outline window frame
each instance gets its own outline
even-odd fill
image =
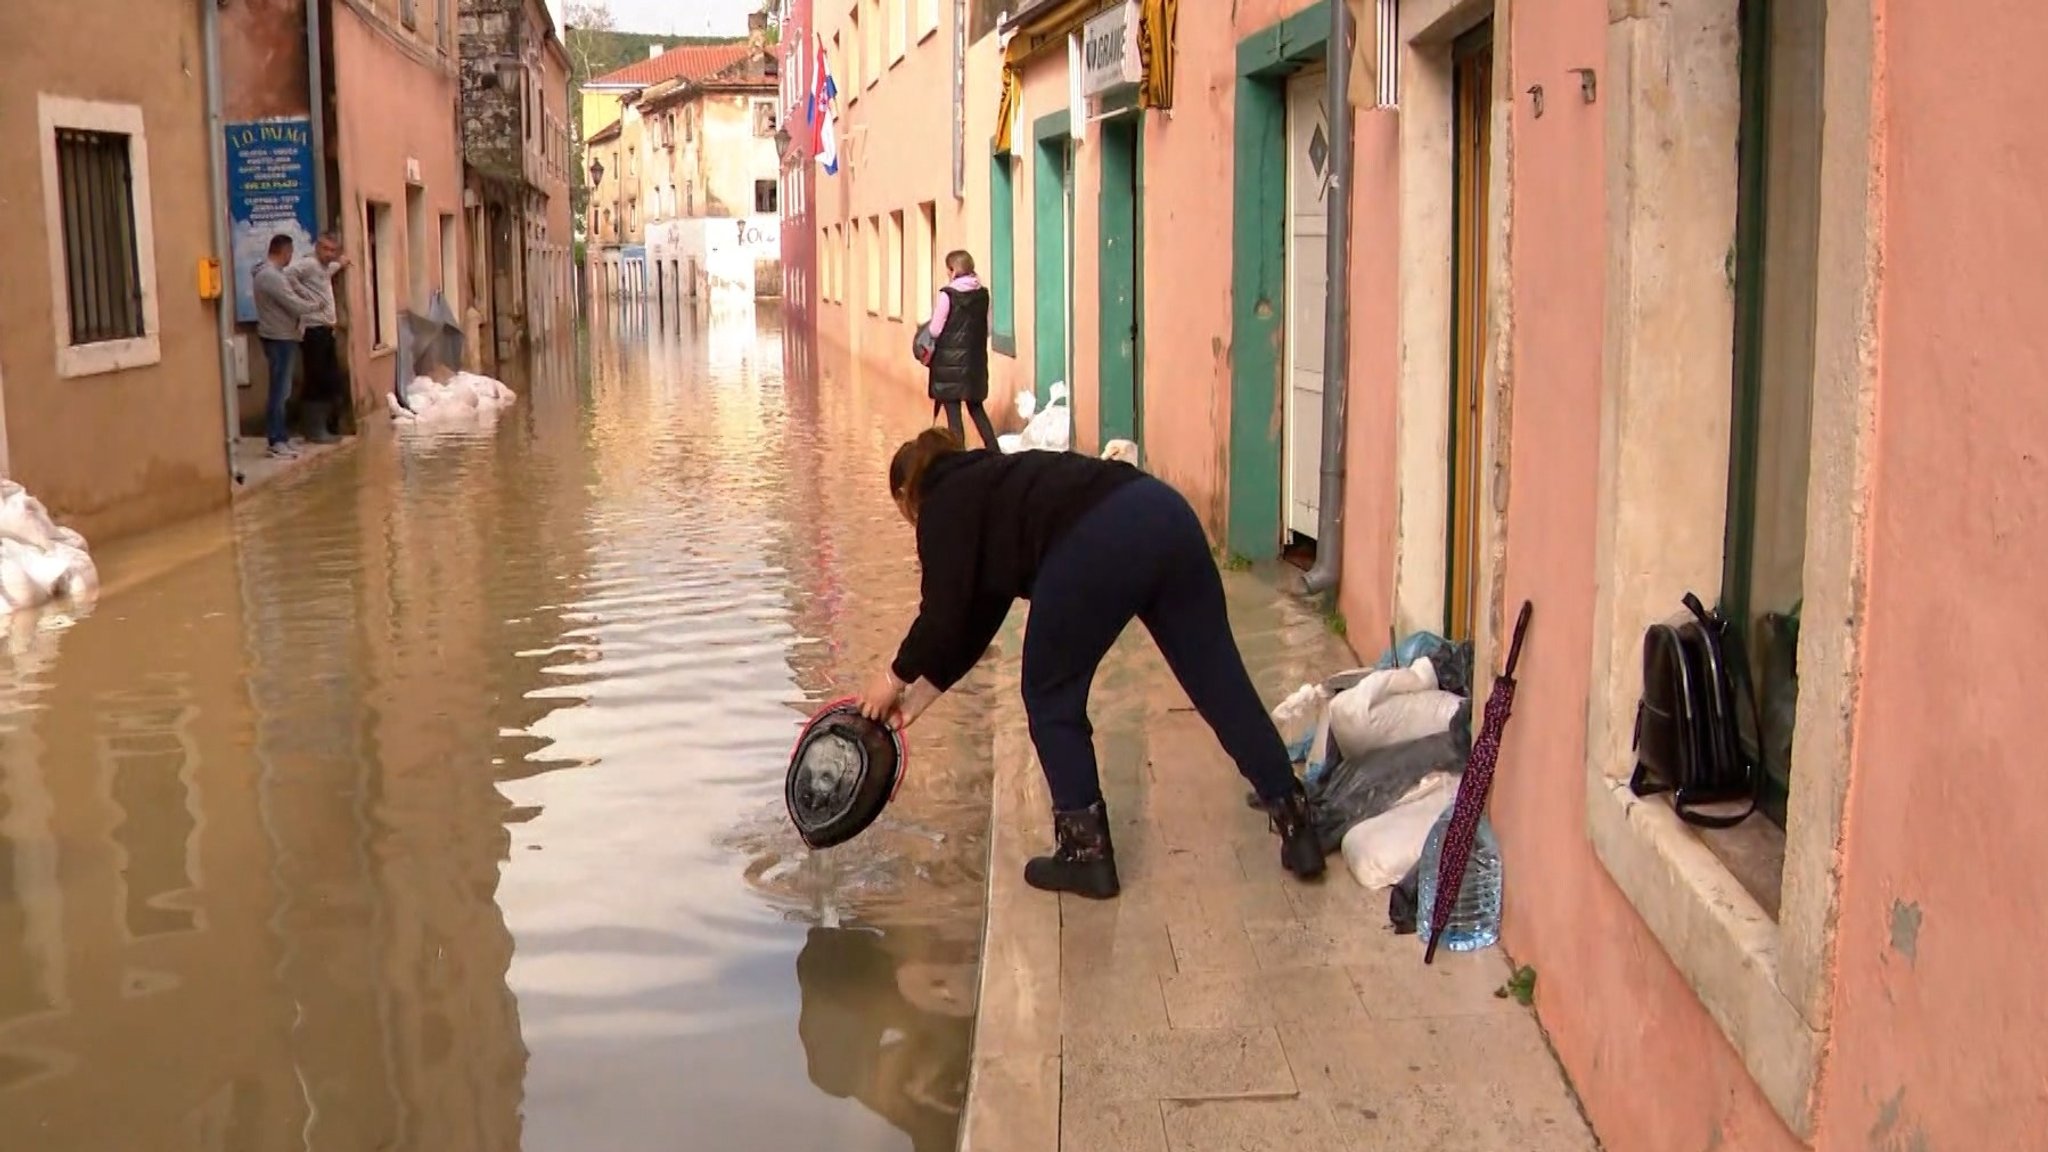
[[[774,215],[780,211],[780,183],[778,179],[757,179],[753,181],[755,215]],[[766,208],[762,208],[762,194],[764,190],[768,192],[770,202]]]
[[[906,306],[906,294],[909,278],[906,274],[906,214],[902,209],[890,211],[886,219],[886,236],[884,298],[888,320],[904,321],[909,310]]]
[[[38,134],[43,170],[46,245],[51,293],[52,328],[59,377],[68,379],[107,374],[158,364],[162,359],[159,299],[147,132],[140,105],[83,100],[40,94],[38,100]],[[135,274],[141,302],[142,336],[82,345],[72,345],[68,262],[64,244],[63,203],[56,138],[60,129],[124,135],[129,140],[129,201],[135,244]]]
[[[395,233],[396,206],[388,201],[367,198],[364,202],[366,286],[371,326],[371,349],[374,356],[396,351],[399,289],[395,267],[397,240]]]
[[[1858,749],[1856,691],[1865,640],[1877,369],[1864,343],[1876,326],[1884,273],[1880,249],[1868,239],[1882,218],[1881,137],[1874,129],[1870,0],[1831,0],[1827,7],[1815,358],[1810,438],[1816,446],[1808,479],[1803,594],[1808,616],[1847,626],[1802,629],[1798,654],[1800,680],[1779,913],[1768,916],[1730,870],[1661,798],[1636,798],[1628,788],[1630,717],[1639,694],[1643,628],[1671,612],[1679,589],[1718,594],[1726,541],[1718,530],[1673,533],[1675,516],[1700,524],[1701,509],[1725,504],[1730,448],[1727,432],[1701,434],[1698,412],[1731,411],[1735,382],[1730,340],[1735,302],[1724,263],[1735,239],[1740,27],[1732,4],[1702,22],[1631,20],[1619,28],[1606,169],[1607,277],[1601,457],[1596,499],[1602,513],[1585,765],[1587,833],[1596,857],[1738,1056],[1763,1096],[1796,1137],[1810,1142],[1831,1034],[1845,808]],[[1687,57],[1704,82],[1701,94],[1674,102],[1650,62]],[[1717,217],[1702,228],[1692,200],[1671,201],[1679,186],[1705,189]],[[1625,493],[1644,493],[1629,516],[1612,515]]]
[[[1005,287],[1015,283],[1016,239],[1016,157],[1014,152],[991,151],[990,194],[989,283]],[[995,352],[1014,358],[1018,347],[1014,299],[1009,291],[999,290],[992,294],[990,323],[992,348]]]

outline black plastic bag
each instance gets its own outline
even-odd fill
[[[1311,817],[1326,855],[1339,851],[1344,834],[1356,825],[1388,811],[1430,774],[1460,772],[1470,751],[1469,701],[1442,733],[1372,751],[1361,756],[1341,758],[1308,787]]]
[[[1470,699],[1473,693],[1473,646],[1468,642],[1451,643],[1447,642],[1439,645],[1427,654],[1436,673],[1439,689]]]

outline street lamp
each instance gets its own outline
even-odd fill
[[[593,189],[600,185],[605,171],[600,159],[593,159],[590,164],[589,170],[591,185]]]

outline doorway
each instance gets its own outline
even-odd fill
[[[1493,25],[1490,19],[1458,39],[1453,46],[1453,292],[1451,313],[1445,610],[1445,635],[1452,640],[1472,640],[1475,628],[1482,490],[1484,399],[1490,342],[1488,262]]]
[[[1285,352],[1287,385],[1284,400],[1283,479],[1286,529],[1293,542],[1312,542],[1318,533],[1323,439],[1323,372],[1327,286],[1327,254],[1330,141],[1326,69],[1319,67],[1298,72],[1288,78],[1286,96],[1287,122],[1285,280]]]
[[[1099,337],[1099,437],[1103,445],[1115,439],[1128,439],[1142,448],[1143,399],[1142,386],[1142,135],[1138,118],[1121,115],[1102,124],[1098,229],[1101,253],[1098,269]]]
[[[406,191],[408,276],[410,308],[417,313],[424,313],[431,293],[429,243],[429,221],[423,187],[408,184]]]
[[[1033,177],[1034,344],[1036,349],[1034,387],[1041,408],[1049,402],[1052,383],[1069,382],[1071,285],[1070,220],[1072,205],[1072,153],[1069,114],[1063,111],[1041,118],[1036,125],[1036,158]]]

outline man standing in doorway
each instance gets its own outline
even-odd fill
[[[284,271],[293,258],[294,242],[290,235],[278,234],[270,240],[265,261],[256,268],[252,286],[258,321],[258,332],[268,364],[268,388],[265,425],[269,456],[288,460],[298,455],[290,448],[285,409],[290,393],[294,364],[303,327],[319,308],[318,302],[302,291]]]
[[[308,441],[318,444],[337,442],[332,426],[334,412],[346,393],[335,330],[338,318],[333,278],[349,266],[349,261],[342,253],[340,235],[331,231],[319,236],[312,255],[297,258],[287,271],[302,293],[316,302],[319,307],[307,317],[301,343],[306,365],[306,388],[301,408]]]

